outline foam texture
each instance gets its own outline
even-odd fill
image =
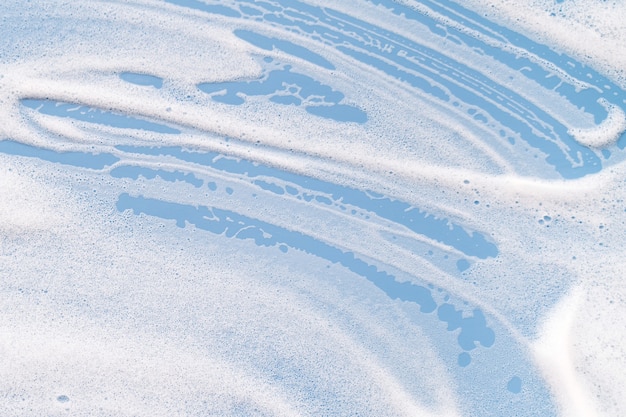
[[[626,85],[623,75],[626,9],[621,1],[532,1],[362,0],[347,2],[324,0],[96,0],[87,2],[8,0],[2,3],[0,74],[0,415],[23,416],[504,416],[626,416],[626,357],[624,229],[626,221]]]

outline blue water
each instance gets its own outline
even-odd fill
[[[577,143],[562,124],[555,120],[544,110],[524,99],[515,90],[496,84],[485,76],[442,53],[333,10],[308,6],[301,3],[275,1],[272,7],[263,10],[265,19],[306,36],[314,33],[335,46],[337,50],[430,95],[436,99],[453,103],[467,112],[481,115],[476,120],[496,122],[505,132],[519,137],[529,145],[546,154],[545,161],[565,178],[575,178],[601,170],[601,161],[597,153]],[[500,27],[453,3],[444,2],[455,14],[433,2],[422,2],[445,16],[461,23],[467,23],[466,16],[486,26],[490,32],[471,23],[467,26],[495,38],[504,40],[547,59],[572,76],[592,84],[591,88],[579,90],[565,80],[528,59],[517,56],[505,49],[496,48],[409,8],[391,2],[375,1],[397,14],[425,25],[435,33],[445,38],[450,34],[473,50],[477,50],[516,70],[522,75],[549,89],[553,89],[583,110],[592,113],[598,123],[607,115],[606,110],[596,101],[601,97],[622,107],[626,104],[624,90],[592,70],[566,56],[550,51],[548,47],[533,42],[523,36]],[[288,8],[296,8],[309,19],[295,18],[283,11]],[[267,3],[258,3],[258,8],[263,9]],[[441,77],[446,73],[452,74],[453,78]],[[371,39],[366,45],[363,39]]]
[[[233,33],[238,37],[262,49],[270,51],[277,49],[288,53],[294,56],[301,58],[314,64],[330,70],[334,70],[335,66],[323,57],[303,47],[288,41],[275,38],[270,38],[254,32],[245,30],[235,30]]]
[[[119,75],[121,79],[130,83],[143,86],[151,86],[160,89],[164,83],[162,78],[147,74],[142,74],[130,72],[123,72]]]
[[[489,310],[479,304],[492,301],[471,299],[462,289],[483,284],[466,280],[469,272],[484,265],[507,260],[498,226],[486,218],[472,222],[468,207],[441,209],[436,198],[425,202],[416,186],[414,201],[424,201],[423,206],[399,197],[384,187],[376,189],[330,181],[324,172],[297,173],[249,151],[245,157],[213,145],[247,140],[168,121],[51,98],[21,98],[21,113],[27,117],[35,112],[61,122],[78,121],[88,125],[90,134],[102,136],[90,146],[48,131],[49,145],[26,144],[10,137],[0,139],[0,154],[91,175],[116,197],[108,202],[115,215],[135,217],[163,227],[164,233],[183,232],[220,245],[243,244],[252,254],[263,248],[275,262],[286,262],[294,254],[339,268],[356,281],[350,284],[385,298],[381,309],[392,310],[420,328],[444,363],[460,396],[463,415],[500,416],[556,416],[556,407],[548,387],[519,337],[536,323],[525,323],[517,312]],[[419,1],[442,18],[387,0],[367,0],[401,21],[419,26],[436,39],[426,42],[335,10],[292,0],[234,1],[163,0],[181,13],[194,12],[199,25],[210,24],[209,19],[228,22],[234,38],[252,48],[251,57],[259,64],[261,76],[185,85],[200,96],[201,110],[237,111],[255,103],[309,118],[309,123],[331,125],[338,136],[349,129],[375,130],[379,115],[366,100],[358,101],[359,78],[346,83],[334,75],[348,64],[381,78],[381,86],[393,86],[435,108],[444,109],[448,118],[473,131],[486,132],[483,142],[510,163],[512,171],[535,178],[569,180],[596,174],[623,157],[626,135],[607,149],[593,149],[576,142],[565,123],[555,116],[551,104],[524,92],[515,81],[504,83],[445,49],[450,41],[468,55],[502,65],[545,92],[552,92],[578,109],[580,118],[600,124],[608,115],[600,99],[626,110],[626,91],[590,67],[450,1]],[[152,75],[148,72],[121,71],[115,74],[125,82],[180,98],[172,85],[183,82]],[[566,284],[556,283],[551,294],[532,292],[532,281],[542,278],[528,276],[529,316],[536,317],[566,290]],[[554,226],[560,222],[556,215],[540,213],[533,225]],[[373,230],[368,247],[353,236],[360,230]],[[467,204],[479,213],[489,203],[478,197]],[[467,141],[450,145],[456,152],[470,154]],[[140,141],[124,135],[135,129],[148,135]],[[64,404],[75,400],[71,393],[51,397]],[[304,211],[317,220],[319,228],[305,221]],[[518,55],[505,46],[526,50],[528,56]],[[118,129],[114,134],[96,130],[101,126]],[[383,258],[390,246],[397,259]],[[570,79],[586,82],[587,88],[578,88]],[[188,134],[196,135],[192,145],[184,144]],[[560,69],[561,74],[545,66],[543,60]],[[451,281],[438,282],[439,273],[445,274]],[[295,221],[284,220],[292,209]],[[405,265],[426,265],[408,271]],[[271,37],[258,27],[271,29]],[[300,263],[292,268],[308,268]],[[325,236],[321,230],[334,230]]]
[[[216,153],[189,151],[176,147],[161,148],[126,146],[117,146],[118,150],[146,155],[175,157],[180,160],[210,167],[227,173],[244,175],[251,178],[263,177],[268,180],[256,180],[254,184],[265,190],[278,194],[284,194],[283,188],[270,180],[285,182],[284,188],[288,193],[308,202],[314,199],[328,205],[337,204],[349,205],[400,224],[415,232],[449,245],[468,255],[484,258],[496,256],[498,252],[497,247],[482,234],[475,232],[468,232],[458,225],[454,225],[447,219],[437,217],[407,203],[382,196],[372,196],[370,192],[359,190],[280,170],[264,165],[244,160],[225,157]]]
[[[341,103],[345,95],[327,86],[304,74],[293,72],[291,66],[287,65],[268,71],[260,80],[248,80],[239,82],[205,83],[198,85],[199,89],[210,94],[215,101],[233,105],[239,105],[245,102],[244,96],[266,96],[270,102],[285,105],[292,105],[304,107],[305,111],[318,116],[342,122],[366,123],[367,117],[365,112],[355,107]],[[271,58],[266,58],[265,62],[269,64],[274,64]],[[296,49],[296,56],[302,55],[300,49]],[[286,45],[282,45],[287,49],[293,49]]]
[[[16,155],[37,158],[46,161],[86,168],[95,169],[101,169],[111,165],[120,160],[112,154],[97,154],[78,152],[57,152],[27,145],[17,142],[9,140],[4,140],[0,142],[0,152],[12,155]]]
[[[126,178],[137,179],[141,176],[147,179],[152,179],[158,177],[164,180],[172,182],[181,181],[189,183],[196,187],[200,187],[203,185],[203,181],[194,176],[192,173],[185,173],[181,171],[177,171],[171,172],[163,170],[156,170],[144,167],[120,166],[111,171],[110,175],[115,178]]]
[[[61,117],[66,117],[81,121],[100,124],[125,129],[147,130],[159,133],[176,134],[180,133],[180,130],[172,128],[163,124],[151,122],[147,120],[137,118],[105,110],[69,103],[57,102],[46,99],[42,100],[38,99],[22,99],[21,104],[26,107],[33,109],[43,114]]]

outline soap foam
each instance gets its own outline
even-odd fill
[[[570,132],[580,143],[592,147],[606,147],[615,144],[620,137],[626,130],[626,115],[621,108],[605,102],[601,103],[607,108],[607,117],[603,122],[591,129],[573,129]]]
[[[533,364],[548,384],[562,415],[624,415],[624,368],[623,288],[624,162],[604,166],[600,173],[565,181],[554,171],[541,177],[548,157],[518,134],[501,130],[497,122],[429,94],[345,54],[328,39],[324,42],[253,19],[239,21],[168,3],[144,0],[122,3],[106,1],[77,5],[7,2],[7,32],[17,33],[13,49],[0,52],[0,137],[55,151],[111,155],[112,166],[85,168],[2,154],[0,174],[0,217],[3,302],[0,309],[3,386],[11,415],[88,415],[326,415],[330,414],[459,416],[498,413],[522,397],[542,383],[532,379]],[[400,302],[337,262],[290,246],[255,245],[244,237],[255,230],[249,223],[233,236],[209,233],[196,224],[114,209],[121,193],[159,198],[193,210],[214,207],[317,240],[396,276],[395,285],[432,292],[441,306],[451,296],[465,320],[479,307],[498,331],[493,349],[481,345],[466,353],[471,363],[459,371],[457,333],[447,331],[435,312],[423,315],[409,297]],[[623,9],[616,2],[601,8],[591,2],[559,3],[535,2],[522,5],[472,0],[471,6],[493,19],[586,62],[623,85]],[[493,81],[520,93],[519,105],[539,105],[583,146],[620,152],[614,144],[626,127],[623,107],[600,99],[609,116],[591,129],[592,117],[552,90],[547,93],[533,80],[505,81],[517,72],[448,39],[448,55],[486,76],[481,88]],[[222,104],[196,87],[203,82],[256,82],[276,65],[284,65],[344,96],[339,102],[367,113],[367,121],[346,123],[309,113],[303,107],[238,93],[243,105]],[[155,157],[126,151],[118,145],[163,146],[229,155],[356,190],[372,190],[369,209],[352,206],[334,195],[292,194],[278,179],[234,174],[167,156]],[[385,198],[471,236],[481,235],[498,249],[498,255],[481,259],[435,237],[419,234],[371,209]],[[307,2],[336,9],[412,41],[445,50],[438,34],[369,1],[361,7],[324,1]],[[47,114],[21,104],[23,99],[46,99],[163,124],[182,133],[178,135],[117,127]],[[337,68],[322,67],[276,48],[265,52],[232,34],[237,28],[283,38],[317,54]],[[511,356],[488,356],[508,342],[528,356],[529,375],[508,375]],[[160,89],[128,83],[118,76],[127,70],[164,79]],[[115,168],[138,166],[163,173],[120,178],[109,175]],[[468,382],[463,376],[492,363],[498,368],[497,376]],[[500,384],[478,401],[467,393],[484,383]],[[277,181],[276,196],[253,187],[257,180]],[[561,139],[540,119],[533,132],[548,131],[549,142]],[[191,171],[201,187],[179,180]],[[414,2],[398,2],[419,11],[427,8]],[[537,400],[549,409],[550,397]]]
[[[562,1],[538,0],[521,3],[510,0],[489,1],[469,0],[465,5],[470,5],[489,18],[497,21],[505,26],[514,28],[539,39],[544,43],[560,48],[562,52],[572,55],[595,69],[602,71],[625,87],[626,79],[623,70],[626,66],[626,58],[622,46],[626,40],[626,34],[623,29],[623,22],[626,17],[626,10],[623,1],[604,1],[566,0]]]

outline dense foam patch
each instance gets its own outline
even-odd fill
[[[53,228],[63,221],[64,216],[59,213],[61,202],[57,201],[51,202],[50,192],[47,188],[25,176],[20,174],[19,166],[12,165],[8,159],[2,158],[3,164],[0,175],[0,192],[2,196],[0,212],[0,229],[4,238],[10,238],[11,236]]]
[[[626,57],[621,46],[626,38],[622,24],[626,15],[623,1],[606,1],[602,2],[562,0],[539,0],[521,3],[509,0],[485,1],[471,0],[467,3],[476,7],[489,18],[494,18],[519,30],[525,30],[535,36],[540,36],[543,41],[555,43],[562,50],[575,55],[581,60],[610,75],[624,87],[626,80],[623,70],[626,66]]]
[[[10,415],[298,415],[551,416],[624,415],[624,337],[623,232],[626,221],[626,92],[615,47],[626,35],[615,25],[621,13],[615,3],[602,8],[587,2],[533,3],[364,0],[356,2],[273,0],[104,0],[78,4],[5,2],[2,32],[11,48],[0,49],[0,175],[0,382]],[[592,51],[578,36],[611,40]],[[523,8],[526,21],[513,21]]]
[[[592,147],[606,147],[610,145],[614,145],[618,140],[626,131],[626,114],[620,107],[606,103],[608,115],[605,120],[600,124],[590,129],[572,129],[571,134],[582,144]]]

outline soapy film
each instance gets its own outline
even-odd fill
[[[507,20],[508,7],[492,17],[489,2],[472,4],[476,12],[450,2],[363,1],[353,5],[325,2],[168,0],[123,2],[105,1],[69,6],[40,2],[34,5],[7,2],[3,31],[13,48],[0,51],[2,103],[1,158],[2,381],[3,412],[13,415],[291,415],[619,415],[624,411],[624,341],[622,259],[625,86],[606,54],[595,69],[571,43]],[[564,31],[579,25],[565,5],[566,19],[557,20]],[[612,42],[622,41],[623,33],[613,32]]]

